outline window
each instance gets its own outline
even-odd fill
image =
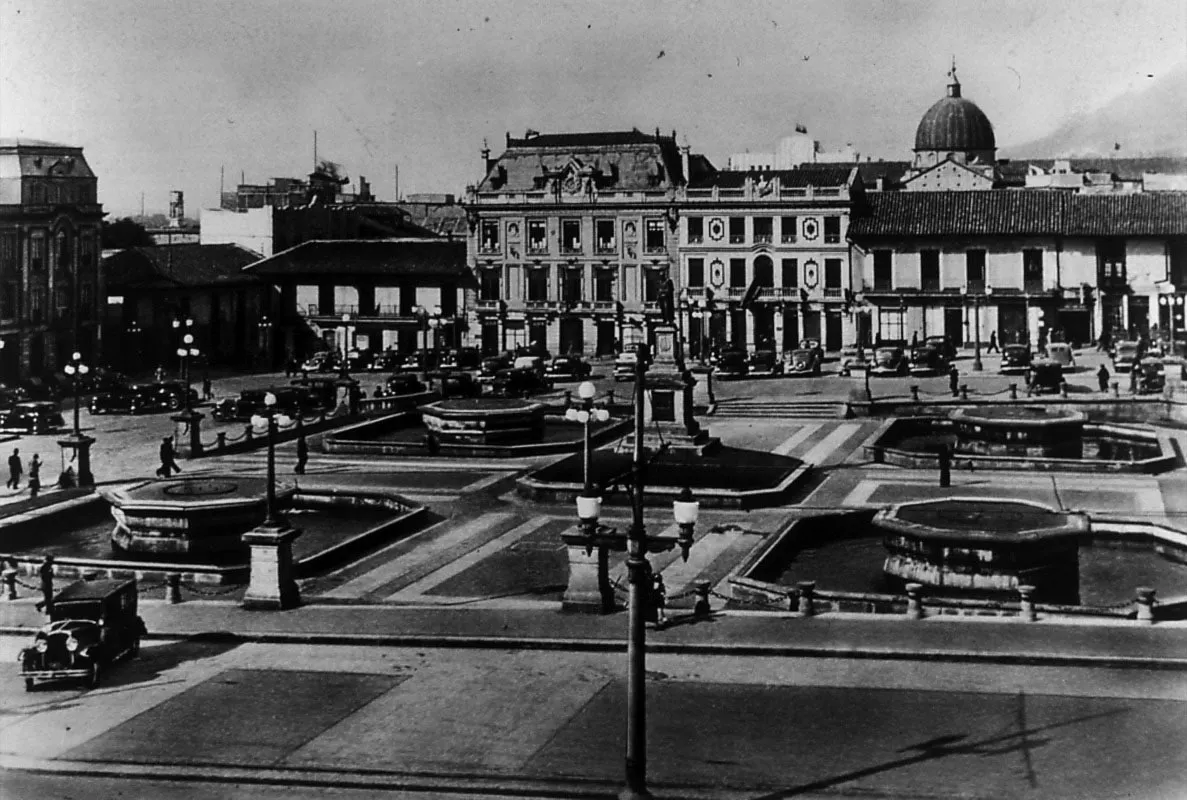
[[[940,254],[938,250],[920,250],[920,286],[925,291],[940,291]]]
[[[31,202],[35,205],[42,205],[46,203],[46,188],[44,184],[38,183],[32,184],[31,195]]]
[[[798,259],[783,259],[781,265],[781,269],[782,287],[793,288],[798,287]]]
[[[654,269],[646,269],[644,276],[644,303],[653,303],[657,302],[663,287],[668,277],[668,270],[665,268],[658,268]]]
[[[729,266],[729,286],[732,288],[746,288],[747,284],[746,279],[746,259],[730,259]]]
[[[754,241],[757,243],[771,243],[773,240],[773,218],[769,217],[756,217],[753,219],[754,231]]]
[[[46,293],[45,287],[41,286],[36,286],[31,289],[29,295],[30,315],[32,323],[40,323],[44,321]]]
[[[613,267],[598,267],[595,273],[595,302],[605,303],[616,301],[616,286],[617,268]]]
[[[700,287],[704,286],[704,259],[698,258],[688,260],[687,285],[691,287]]]
[[[689,217],[687,220],[687,239],[690,244],[698,244],[703,243],[704,237],[704,221],[703,217]]]
[[[527,282],[527,302],[543,302],[548,300],[549,267],[545,266],[528,268]]]
[[[501,281],[500,268],[496,267],[492,268],[485,268],[480,270],[479,301],[492,302],[498,301],[501,297]]]
[[[615,220],[600,219],[595,221],[595,239],[596,249],[598,253],[612,253],[616,252]]]
[[[577,305],[583,302],[583,291],[584,269],[579,266],[572,266],[562,269],[560,290],[561,296],[561,301],[572,306]]]
[[[1023,291],[1032,292],[1042,291],[1043,281],[1043,251],[1039,249],[1024,249],[1022,253],[1023,259]]]
[[[94,300],[93,284],[89,283],[81,283],[80,288],[79,305],[77,312],[79,318],[85,320],[89,320],[92,315]]]
[[[892,270],[892,251],[878,250],[874,253],[874,287],[875,291],[889,291],[893,289]]]
[[[546,253],[548,249],[547,230],[547,224],[545,220],[528,220],[528,249],[530,253]]]
[[[660,253],[665,251],[665,245],[664,220],[660,219],[647,219],[645,227],[645,252],[650,253]]]
[[[774,286],[773,262],[768,256],[762,255],[755,259],[753,267],[753,280],[760,286],[769,288]]]
[[[745,218],[741,217],[731,217],[729,220],[729,242],[732,244],[741,244],[745,242]]]
[[[842,259],[834,259],[826,258],[824,261],[825,268],[824,283],[826,297],[837,297],[841,296],[842,283]]]
[[[483,221],[481,226],[480,251],[486,253],[496,253],[500,251],[500,225],[498,221]]]
[[[19,284],[15,281],[6,278],[0,280],[0,319],[14,319],[17,315],[17,293]]]
[[[985,276],[986,250],[968,250],[966,254],[966,282],[969,293],[984,293],[986,288]]]
[[[44,269],[46,257],[46,241],[44,237],[38,236],[32,239],[32,243],[31,266],[32,270],[38,272]]]
[[[782,243],[795,243],[797,239],[797,218],[786,216],[781,218],[781,239]]]
[[[582,249],[581,238],[581,221],[574,219],[568,219],[561,222],[562,251],[566,253],[580,253]]]
[[[1127,277],[1125,241],[1099,241],[1096,248],[1098,268],[1098,285],[1102,287],[1110,286],[1114,287],[1125,285]]]
[[[840,217],[834,216],[826,216],[824,219],[824,242],[827,244],[835,244],[840,242]]]

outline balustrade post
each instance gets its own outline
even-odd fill
[[[920,620],[924,618],[924,612],[922,599],[924,587],[919,583],[912,582],[905,585],[908,600],[907,605],[907,612],[908,618],[915,620]]]
[[[815,581],[802,581],[797,583],[798,595],[798,613],[804,617],[812,617],[815,613]]]
[[[1037,618],[1035,605],[1033,597],[1036,587],[1032,585],[1021,584],[1017,587],[1020,597],[1020,612],[1023,620],[1029,622],[1034,622]]]
[[[1138,587],[1136,591],[1137,614],[1136,619],[1140,622],[1147,624],[1154,624],[1154,609],[1156,601],[1156,589],[1148,587]]]
[[[166,576],[166,601],[171,604],[177,604],[181,602],[181,589],[180,585],[181,577],[180,573],[168,573]]]

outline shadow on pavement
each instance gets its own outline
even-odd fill
[[[110,666],[103,677],[102,688],[109,689],[125,687],[132,688],[164,676],[173,669],[186,663],[216,657],[238,646],[236,642],[214,635],[203,634],[182,640],[142,647],[139,656]]]

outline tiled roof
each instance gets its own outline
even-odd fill
[[[306,242],[256,262],[246,269],[248,273],[264,276],[384,275],[393,277],[408,276],[467,280],[471,275],[466,266],[466,243],[464,239],[422,239],[389,239],[315,240]]]
[[[1169,235],[1187,235],[1187,192],[1140,193],[1124,195],[1085,195],[1043,190],[992,190],[982,191],[870,193],[862,205],[854,209],[850,219],[849,235],[855,239],[878,236],[1036,235],[1112,236]]]
[[[1073,195],[1069,197],[1069,212],[1067,216],[1065,232],[1069,235],[1104,235],[1127,236],[1160,235],[1187,235],[1187,192],[1158,192],[1110,195]]]
[[[846,185],[855,165],[824,165],[806,164],[791,170],[722,170],[700,176],[691,184],[689,188],[709,188],[715,186],[722,188],[741,188],[748,178],[757,181],[764,181],[778,177],[783,188],[823,187],[834,187]]]
[[[103,259],[103,268],[108,291],[157,288],[208,288],[259,284],[259,278],[242,273],[242,268],[258,260],[258,254],[239,246],[231,244],[178,244],[152,247],[136,247],[118,251]]]
[[[464,238],[468,235],[468,226],[464,207],[459,204],[407,203],[400,203],[400,208],[408,214],[408,222],[428,232],[442,236],[452,236]]]

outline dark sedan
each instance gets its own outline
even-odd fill
[[[429,377],[433,380],[435,388],[439,391],[443,399],[454,397],[476,397],[481,394],[482,386],[471,373],[462,371],[443,370],[436,372],[430,373]]]
[[[386,392],[390,395],[399,395],[414,394],[424,392],[426,388],[425,384],[421,381],[412,373],[397,373],[388,377],[386,381]]]
[[[912,376],[945,374],[949,368],[949,360],[940,347],[931,343],[926,343],[912,349],[909,361],[909,371]]]
[[[470,346],[447,351],[441,359],[440,363],[441,369],[454,370],[478,370],[481,366],[482,360],[479,349]]]
[[[871,375],[907,375],[909,365],[905,347],[905,343],[889,343],[885,342],[875,348],[872,368],[869,371]]]
[[[718,359],[713,373],[721,379],[741,378],[747,376],[749,369],[749,358],[745,349],[735,348],[724,350]]]
[[[52,432],[63,427],[65,423],[57,403],[50,401],[29,401],[17,403],[11,407],[0,409],[0,431],[34,435]]]
[[[495,376],[492,385],[492,395],[503,397],[522,397],[536,393],[551,390],[552,384],[535,371],[530,369],[518,369],[512,368],[499,371]]]
[[[487,380],[493,380],[499,371],[510,368],[514,362],[514,357],[511,353],[506,352],[483,358],[480,367],[480,379]]]
[[[312,391],[299,387],[290,386],[267,389],[253,389],[241,391],[239,398],[227,398],[216,404],[211,414],[218,421],[249,421],[254,416],[263,414],[267,412],[266,395],[271,392],[276,398],[275,408],[276,412],[290,417],[307,415],[315,412],[319,409],[320,403]]]
[[[577,356],[558,356],[550,361],[545,370],[545,376],[555,381],[580,380],[587,378],[591,373],[592,369],[590,364]]]
[[[111,391],[98,394],[92,397],[89,407],[91,414],[122,413],[132,414],[180,409],[185,405],[186,387],[182,382],[165,382],[159,383],[127,385]],[[191,406],[198,401],[197,393],[192,389],[188,390]]]
[[[1031,366],[1033,358],[1029,345],[1017,344],[1003,346],[1000,373],[1005,374],[1021,374],[1027,371]]]

